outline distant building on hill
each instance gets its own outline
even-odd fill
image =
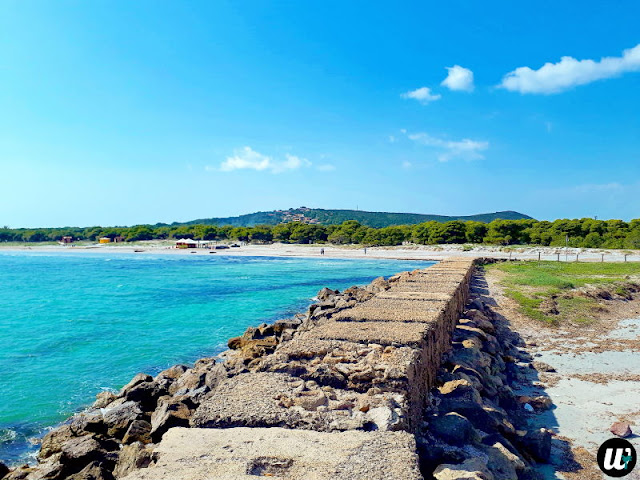
[[[111,243],[111,238],[109,237],[103,237],[99,238],[99,244],[104,244]]]
[[[69,244],[73,243],[73,237],[71,236],[63,236],[61,239],[61,243],[65,244]]]

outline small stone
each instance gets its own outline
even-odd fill
[[[628,422],[614,422],[610,428],[610,432],[618,437],[625,438],[629,436],[633,433]]]
[[[315,390],[313,391],[304,391],[300,392],[298,396],[294,400],[294,404],[300,406],[306,410],[315,411],[318,407],[323,406],[327,404],[327,399],[324,393],[320,390]]]
[[[556,369],[548,364],[544,362],[536,361],[533,362],[533,367],[539,372],[555,373]]]
[[[546,410],[550,409],[553,404],[553,403],[550,397],[546,396],[538,396],[531,399],[531,405],[537,410]]]
[[[463,479],[472,480],[494,480],[494,477],[487,467],[485,459],[484,462],[481,458],[476,457],[474,458],[468,459],[459,464],[442,464],[437,467],[433,473],[433,477],[437,480],[459,480]]]

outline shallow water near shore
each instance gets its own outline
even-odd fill
[[[336,289],[365,284],[376,277],[428,266],[434,262],[383,260],[360,260],[299,258],[113,254],[33,253],[0,252],[0,460],[9,463],[25,461],[37,448],[31,440],[73,413],[87,406],[101,390],[119,388],[140,370],[152,374],[176,363],[190,363],[200,357],[214,355],[225,349],[228,338],[241,334],[247,327],[289,316],[305,309],[319,289],[325,286]]]

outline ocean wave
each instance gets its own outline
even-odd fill
[[[0,428],[0,443],[6,443],[14,441],[17,437],[17,432],[13,430],[9,429]]]

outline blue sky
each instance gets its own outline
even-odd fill
[[[300,206],[464,215],[512,208],[540,219],[592,216],[627,219],[640,217],[640,39],[638,2],[406,2],[297,2],[43,1],[3,0],[0,7],[0,224],[9,226],[120,225],[178,221]]]

